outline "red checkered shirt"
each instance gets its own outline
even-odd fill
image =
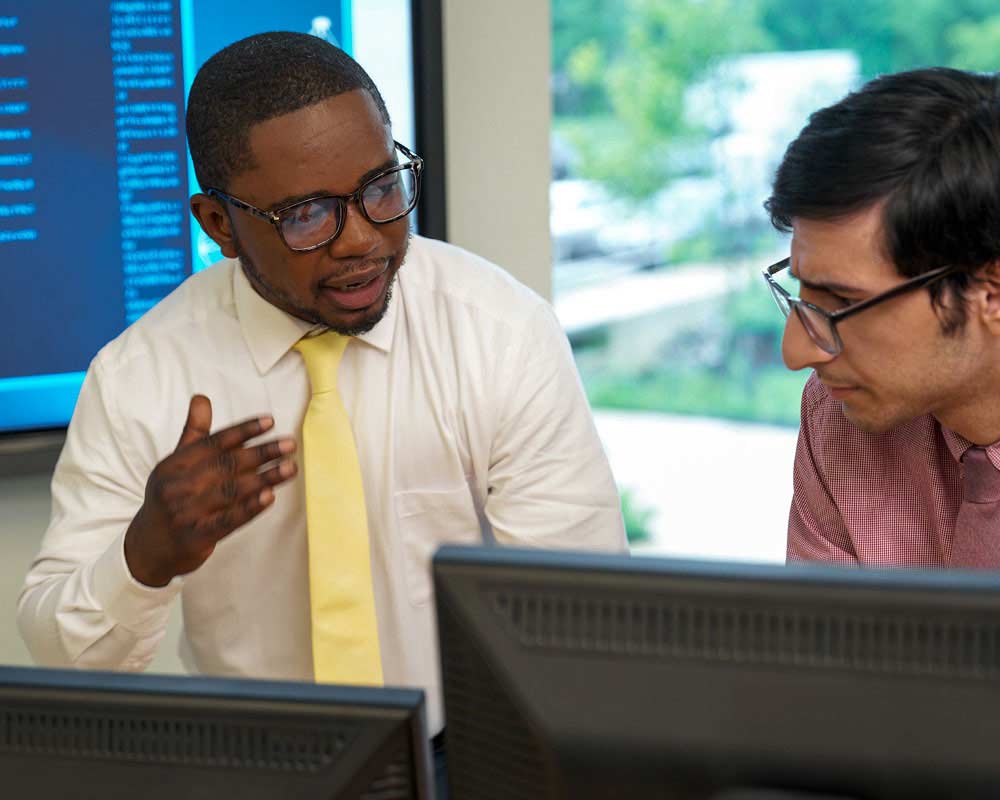
[[[948,566],[951,560],[955,523],[962,497],[960,458],[971,444],[927,414],[886,432],[866,433],[845,419],[840,402],[831,398],[814,373],[807,383],[802,396],[801,424],[794,466],[793,493],[787,544],[787,560],[813,560],[877,566]],[[1000,470],[1000,443],[986,449],[991,462]]]

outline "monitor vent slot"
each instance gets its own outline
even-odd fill
[[[456,713],[448,719],[449,784],[452,796],[468,800],[533,800],[546,795],[547,771],[539,756],[540,747],[527,721],[503,699],[511,696],[511,689],[503,685],[483,654],[468,645],[464,637],[454,635],[455,626],[461,625],[445,602],[438,609],[443,657],[442,664],[446,712],[452,708]]]
[[[867,613],[846,608],[840,613],[813,613],[809,609],[771,603],[724,604],[715,599],[700,603],[695,600],[676,601],[666,596],[661,601],[646,601],[594,589],[585,595],[548,590],[503,587],[489,592],[492,610],[503,618],[509,632],[525,647],[577,652],[628,654],[658,659],[807,666],[888,673],[983,679],[1000,678],[1000,620],[965,615],[918,617],[882,611]]]
[[[382,774],[372,782],[368,789],[361,795],[360,800],[411,800],[419,795],[415,789],[413,774],[413,767],[407,751],[405,750],[399,753],[393,761],[388,764]]]
[[[115,714],[104,711],[69,713],[47,709],[22,707],[0,709],[0,754],[56,756],[70,758],[103,758],[120,761],[302,772],[320,772],[333,764],[355,734],[353,727],[320,730],[304,726],[268,726],[239,722],[219,723],[144,715]]]

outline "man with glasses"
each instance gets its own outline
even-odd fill
[[[934,68],[883,76],[814,115],[786,152],[766,205],[775,228],[792,233],[790,256],[765,269],[764,277],[786,321],[781,353],[788,368],[814,370],[804,389],[787,547],[788,559],[889,566],[1000,567],[1000,328],[1000,89],[996,76]]]
[[[548,305],[495,266],[450,245],[410,235],[410,222],[424,169],[439,169],[393,139],[384,102],[366,72],[343,52],[313,36],[271,32],[237,42],[206,61],[192,85],[187,112],[188,139],[201,191],[190,200],[193,214],[227,259],[195,275],[99,354],[89,370],[53,482],[53,519],[19,602],[19,623],[33,656],[44,664],[136,670],[146,668],[164,634],[173,599],[183,596],[182,657],[192,670],[213,674],[425,687],[432,734],[442,727],[429,565],[437,545],[448,542],[623,550],[625,540],[617,492],[561,329]]]

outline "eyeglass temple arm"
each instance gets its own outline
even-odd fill
[[[785,257],[785,258],[771,265],[764,270],[765,274],[770,277],[789,266],[790,262],[790,257]]]
[[[394,140],[394,145],[408,158],[414,162],[414,166],[418,171],[422,169],[423,163],[423,159],[405,146]]]
[[[275,213],[263,210],[242,201],[217,189],[207,189],[206,194],[219,197],[234,206],[273,223],[280,222],[279,218]]]

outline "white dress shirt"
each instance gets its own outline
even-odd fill
[[[222,541],[202,567],[162,588],[149,588],[132,579],[124,560],[123,535],[142,502],[151,469],[175,450],[192,394],[203,393],[212,400],[214,430],[269,412],[276,421],[271,436],[298,436],[310,395],[308,376],[293,344],[314,326],[271,306],[253,290],[236,262],[229,259],[193,276],[98,354],[89,368],[52,482],[52,518],[17,605],[19,627],[33,657],[44,665],[142,671],[164,636],[172,601],[181,594],[183,610],[182,660],[191,672],[311,681],[312,672],[303,473],[277,489],[275,505]],[[376,608],[386,685],[422,686],[427,692],[430,731],[443,726],[429,561],[444,541],[623,551],[625,540],[618,495],[564,336],[549,305],[494,265],[445,243],[414,237],[385,317],[369,332],[348,343],[337,381],[354,430],[366,496]]]

